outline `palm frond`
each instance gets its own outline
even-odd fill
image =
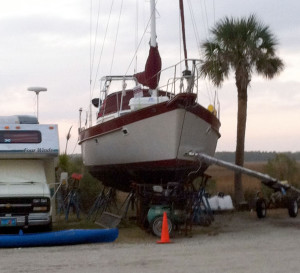
[[[204,52],[204,59],[201,70],[202,75],[209,77],[215,85],[220,86],[231,70],[239,73],[239,78],[244,77],[243,82],[250,84],[251,76],[254,71],[268,78],[270,78],[282,71],[284,66],[282,61],[274,55],[277,43],[275,36],[271,33],[270,29],[259,21],[253,13],[247,18],[237,18],[237,19],[226,17],[218,22],[215,27],[211,30],[212,35],[212,39],[202,44]],[[243,75],[240,74],[243,70]]]

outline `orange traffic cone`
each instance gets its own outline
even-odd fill
[[[167,213],[165,211],[163,214],[163,219],[161,235],[161,240],[156,242],[161,244],[164,243],[170,243],[169,233],[167,217]]]

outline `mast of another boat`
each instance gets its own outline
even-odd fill
[[[186,92],[191,93],[193,92],[194,83],[195,69],[195,63],[193,62],[192,72],[189,68],[188,65],[187,49],[186,42],[185,27],[184,8],[183,0],[179,0],[180,14],[181,19],[182,37],[183,46],[185,62],[185,69],[182,76],[186,79],[187,83],[187,87]]]
[[[188,69],[187,52],[186,42],[185,27],[184,10],[183,0],[179,0],[180,12],[181,23],[182,33],[183,47],[184,51],[185,65],[187,71],[190,69]]]

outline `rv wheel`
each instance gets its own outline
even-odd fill
[[[296,199],[291,199],[293,200],[289,200],[288,207],[288,212],[290,217],[296,217],[298,213],[298,203]]]
[[[157,216],[151,221],[150,226],[151,230],[154,236],[161,237],[161,233],[163,220],[163,216]],[[170,218],[167,218],[168,227],[169,233],[169,235],[170,237],[174,229],[174,225]]]
[[[260,218],[265,218],[266,216],[267,207],[266,202],[263,198],[259,198],[261,199],[258,199],[256,203],[256,207],[257,217]]]

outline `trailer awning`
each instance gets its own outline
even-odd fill
[[[15,183],[34,182],[38,182],[47,183],[44,165],[43,166],[43,161],[39,160],[0,160],[0,183]]]

